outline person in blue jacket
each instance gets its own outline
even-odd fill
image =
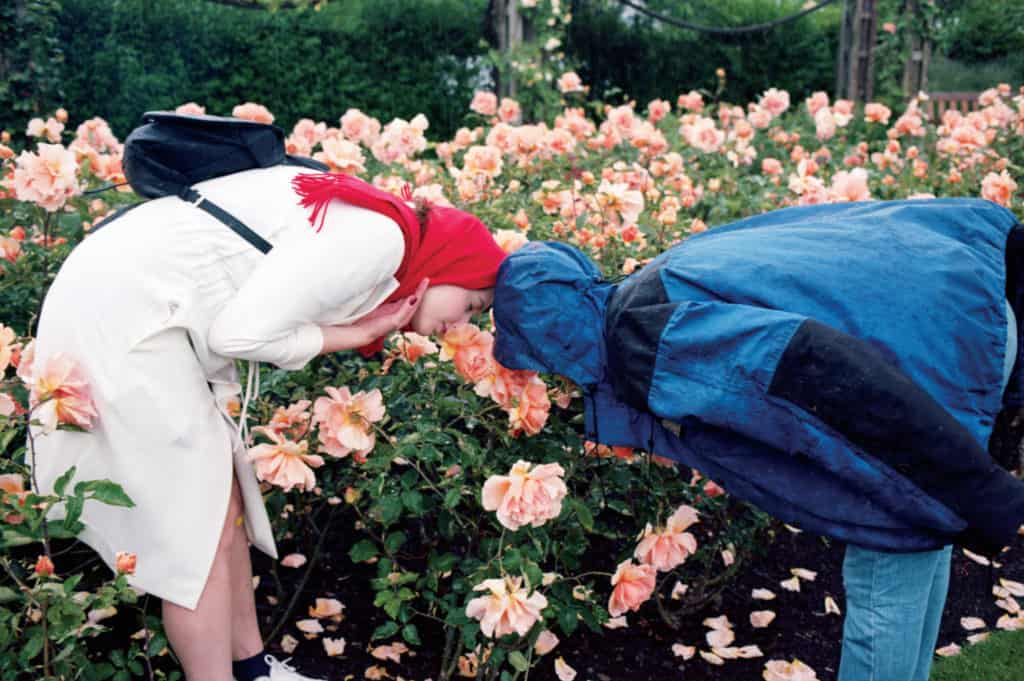
[[[561,374],[578,383],[584,394],[586,438],[605,444],[643,448],[697,469],[732,493],[784,521],[848,543],[843,567],[847,601],[839,681],[927,681],[948,586],[951,543],[992,556],[1011,543],[1024,520],[1024,484],[994,463],[985,449],[1001,407],[1024,405],[1024,381],[1017,366],[1017,320],[1024,311],[1024,229],[1009,210],[979,199],[937,199],[819,205],[784,209],[744,219],[686,239],[619,283],[607,282],[588,258],[567,243],[532,242],[508,257],[499,272],[494,305],[496,359],[506,367]]]

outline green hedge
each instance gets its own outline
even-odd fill
[[[722,37],[671,27],[639,15],[622,20],[619,3],[614,0],[580,2],[571,30],[570,51],[582,63],[581,78],[593,86],[595,97],[609,101],[619,89],[642,106],[658,96],[674,103],[676,96],[691,89],[716,88],[715,69],[725,68],[727,79],[723,99],[735,102],[755,101],[769,86],[789,90],[796,100],[818,89],[833,93],[840,14],[838,5],[765,32],[733,37]],[[789,14],[794,10],[758,0],[722,0],[704,8],[694,16],[687,16],[679,3],[647,3],[665,13],[703,25],[737,26],[761,23]]]
[[[331,3],[324,12],[242,10],[199,0],[64,0],[59,32],[66,57],[63,104],[75,120],[96,115],[106,118],[118,136],[126,135],[143,110],[167,108],[192,100],[204,105],[210,114],[229,115],[234,105],[252,100],[267,106],[286,129],[306,115],[333,124],[351,106],[386,120],[425,113],[438,134],[452,134],[466,113],[483,50],[479,44],[486,0],[399,0]]]

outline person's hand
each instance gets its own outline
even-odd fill
[[[407,326],[423,300],[423,296],[429,284],[429,279],[423,279],[413,294],[393,302],[382,304],[368,314],[351,324],[326,327],[324,352],[329,352],[360,347]]]

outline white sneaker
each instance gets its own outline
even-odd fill
[[[256,681],[325,681],[320,679],[315,679],[299,674],[292,665],[287,664],[291,658],[281,661],[277,660],[273,655],[268,654],[263,658],[270,668],[268,676],[257,677]]]

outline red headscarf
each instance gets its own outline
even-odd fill
[[[333,199],[375,211],[394,220],[402,229],[406,249],[395,276],[400,285],[385,302],[391,302],[411,295],[425,277],[430,279],[430,285],[450,284],[469,289],[489,288],[495,286],[498,268],[506,255],[485,225],[475,215],[453,208],[432,205],[422,228],[416,211],[405,202],[412,196],[406,185],[401,198],[345,173],[300,174],[291,182],[303,207],[311,208],[310,221],[318,230],[322,227],[326,206]],[[364,356],[369,356],[381,350],[386,340],[382,337],[359,349]]]

